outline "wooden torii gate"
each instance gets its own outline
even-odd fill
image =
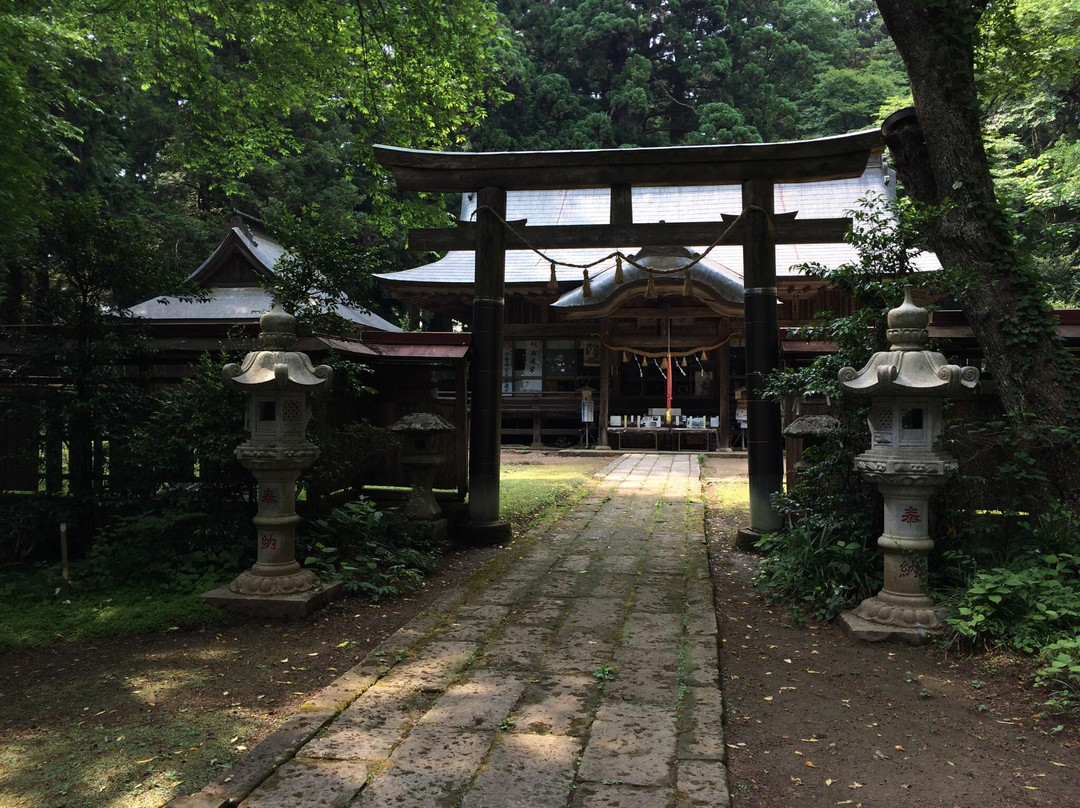
[[[731,222],[720,221],[687,223],[633,223],[632,187],[741,184],[743,219],[727,233],[721,244],[742,245],[744,257],[744,293],[748,402],[748,441],[751,524],[744,532],[754,535],[778,529],[780,520],[770,506],[770,496],[782,489],[783,471],[780,405],[762,399],[762,380],[779,362],[775,245],[779,243],[834,243],[842,241],[851,224],[848,218],[801,220],[791,215],[774,216],[775,184],[859,177],[865,171],[870,154],[884,148],[880,130],[796,142],[582,151],[447,153],[374,146],[378,161],[391,172],[400,190],[477,194],[476,223],[459,222],[455,228],[410,230],[410,248],[420,250],[475,250],[475,275],[472,332],[469,519],[471,539],[479,544],[507,539],[510,527],[499,519],[499,494],[505,249],[601,248],[704,245],[713,243]],[[611,188],[610,224],[529,227],[525,221],[505,224],[507,191],[598,188]]]

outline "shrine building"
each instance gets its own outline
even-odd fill
[[[583,414],[592,415],[589,442],[614,448],[720,449],[745,447],[747,421],[743,251],[741,245],[644,247],[627,243],[617,250],[631,260],[615,259],[611,248],[517,249],[506,251],[504,337],[502,356],[502,442],[556,445],[583,441]],[[777,243],[777,312],[783,360],[788,366],[808,361],[830,347],[786,337],[793,328],[811,323],[823,310],[838,315],[849,313],[852,304],[839,290],[804,273],[805,263],[834,267],[857,258],[853,247],[839,243]],[[471,328],[476,259],[472,250],[451,250],[441,259],[419,267],[376,276],[386,294],[437,320],[452,320]],[[872,150],[860,177],[776,184],[774,198],[776,220],[842,218],[868,198],[892,199],[896,183],[879,149]],[[630,197],[633,223],[735,221],[744,207],[740,186],[729,185],[632,187]],[[609,224],[612,207],[611,188],[508,191],[506,221],[541,228]],[[476,221],[477,194],[462,194],[460,221]],[[932,254],[917,258],[917,269],[938,268]]]

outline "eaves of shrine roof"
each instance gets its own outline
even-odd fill
[[[162,296],[142,302],[129,310],[132,316],[157,322],[219,323],[238,324],[257,321],[262,314],[270,310],[272,303],[271,294],[262,287],[211,287],[209,296],[204,300],[171,296]],[[401,331],[400,327],[365,309],[337,304],[331,309],[337,315],[359,327],[377,329],[385,331]]]

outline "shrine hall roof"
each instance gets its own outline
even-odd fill
[[[204,287],[210,293],[205,300],[173,296],[159,296],[130,307],[130,315],[156,322],[227,323],[242,323],[255,321],[272,306],[271,294],[259,285],[261,279],[273,277],[275,265],[286,252],[285,248],[259,227],[256,219],[241,217],[229,230],[214,252],[188,277],[188,281]],[[401,331],[400,327],[365,309],[337,304],[332,309],[337,315],[361,328],[388,331]]]
[[[895,179],[879,153],[872,153],[861,177],[811,182],[776,184],[774,197],[775,213],[798,212],[798,219],[828,218],[847,215],[865,197],[875,194],[889,199],[894,195]],[[743,209],[740,185],[717,185],[681,187],[634,187],[631,193],[634,223],[719,221],[722,214],[737,216]],[[511,191],[507,193],[507,221],[526,219],[529,226],[608,224],[610,212],[610,189]],[[439,260],[411,269],[377,275],[391,290],[403,292],[418,285],[472,285],[474,278],[474,252],[453,250]],[[797,265],[817,262],[831,268],[856,258],[855,250],[845,243],[831,244],[781,244],[776,246],[777,272],[780,276],[800,275]],[[550,277],[550,261],[530,250],[507,250],[505,278],[506,286],[547,284]],[[588,264],[614,252],[609,248],[543,250],[544,254],[559,262],[569,264]],[[743,278],[741,246],[716,247],[709,255],[710,262],[719,265],[729,275]],[[582,283],[582,268],[557,265],[556,276],[561,283]],[[463,194],[460,219],[464,221],[475,220],[476,194]],[[915,262],[921,271],[938,268],[933,254],[923,254]],[[624,255],[636,252],[642,245],[627,244],[620,247]],[[590,270],[590,276],[609,268],[614,262],[608,261]],[[701,253],[705,245],[685,245]]]

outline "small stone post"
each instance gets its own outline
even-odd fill
[[[412,489],[403,511],[407,518],[427,526],[428,536],[439,541],[447,537],[447,521],[433,493],[434,477],[438,466],[445,462],[445,456],[435,451],[431,445],[431,438],[438,434],[454,432],[454,426],[443,417],[432,413],[413,413],[403,417],[391,426],[390,430],[407,438],[406,454],[401,457],[400,462],[409,472]]]
[[[228,364],[222,369],[225,385],[251,394],[245,423],[250,437],[236,448],[235,455],[257,480],[257,514],[253,519],[256,531],[257,561],[250,569],[240,574],[230,585],[204,594],[208,601],[224,608],[259,615],[296,617],[311,613],[327,603],[342,585],[338,580],[324,586],[312,571],[302,568],[295,558],[295,530],[300,518],[295,511],[296,480],[301,472],[318,458],[319,449],[305,438],[311,412],[308,398],[329,388],[333,370],[324,364],[314,368],[307,354],[289,350],[295,341],[296,318],[276,306],[260,318],[262,350],[249,352],[241,364]]]
[[[914,643],[922,642],[942,625],[924,585],[928,554],[933,545],[927,525],[929,499],[957,468],[957,460],[939,448],[944,397],[971,392],[978,383],[979,369],[948,364],[941,353],[924,349],[928,334],[929,313],[911,301],[911,287],[906,287],[904,303],[888,312],[888,335],[892,350],[875,353],[863,369],[843,368],[839,373],[842,388],[850,394],[871,397],[871,448],[855,458],[856,467],[867,480],[877,484],[884,498],[884,531],[877,543],[884,552],[884,585],[881,591],[841,617],[846,628],[856,636],[869,640],[900,639]]]

